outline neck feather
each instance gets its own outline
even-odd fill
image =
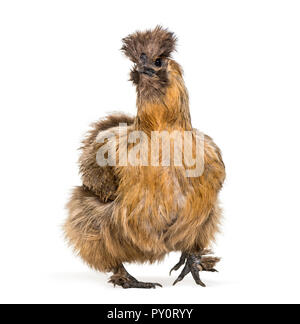
[[[146,132],[150,132],[156,130],[169,130],[174,129],[191,130],[192,128],[189,107],[189,100],[187,91],[183,80],[181,71],[178,65],[174,62],[177,66],[170,69],[169,74],[169,83],[162,95],[144,100],[142,97],[138,97],[137,102],[137,106],[138,110],[134,125],[136,129],[145,131]]]

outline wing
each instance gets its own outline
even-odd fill
[[[103,144],[96,141],[98,134],[109,129],[117,126],[121,123],[127,123],[127,125],[131,125],[135,119],[124,114],[114,114],[116,115],[111,115],[93,124],[91,129],[82,143],[84,145],[81,147],[82,153],[79,160],[81,177],[82,177],[83,185],[97,195],[102,202],[107,202],[115,199],[119,183],[118,177],[113,166],[108,166],[102,167],[98,165],[96,158],[97,153],[99,149]]]
[[[204,163],[205,161],[204,173],[203,175],[206,180],[218,191],[221,189],[226,176],[225,171],[225,166],[222,157],[220,149],[208,135],[204,135],[204,148],[205,158]]]

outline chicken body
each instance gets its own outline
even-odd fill
[[[158,284],[140,282],[126,272],[123,262],[154,262],[163,259],[166,254],[172,251],[182,251],[180,262],[172,269],[178,270],[180,266],[186,264],[176,282],[182,280],[187,273],[191,272],[196,282],[204,286],[197,273],[202,270],[213,271],[218,258],[203,256],[214,239],[218,229],[221,213],[218,202],[218,194],[225,177],[225,170],[220,151],[210,137],[198,133],[192,128],[189,111],[188,95],[183,81],[181,67],[167,56],[160,55],[164,61],[164,68],[150,73],[141,73],[139,64],[146,65],[145,59],[151,55],[144,48],[145,56],[138,54],[141,61],[136,62],[136,70],[132,70],[132,79],[137,85],[137,115],[134,119],[124,115],[113,115],[95,124],[83,144],[80,160],[80,169],[84,186],[76,187],[68,204],[69,216],[65,225],[66,236],[75,250],[91,267],[104,272],[114,272],[110,282],[126,288],[155,288]],[[108,138],[107,133],[118,133],[117,150],[123,142],[130,150],[134,145],[128,142],[128,135],[135,131],[142,131],[147,138],[140,141],[140,146],[148,147],[150,163],[151,149],[149,141],[153,131],[172,133],[175,129],[180,134],[186,131],[193,133],[191,149],[195,150],[197,138],[200,141],[204,166],[201,175],[194,177],[187,177],[185,166],[176,166],[173,161],[169,166],[136,165],[100,167],[97,161],[97,153],[104,144],[101,139]],[[133,51],[126,53],[132,45],[136,49],[140,46],[136,38],[145,37],[145,33],[137,33],[125,39],[125,52],[129,57]],[[165,30],[159,28],[150,32],[150,43],[171,35]],[[118,128],[120,123],[127,124],[127,130]],[[174,140],[170,140],[174,148],[178,143]],[[153,73],[157,80],[153,80]]]

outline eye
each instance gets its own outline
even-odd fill
[[[161,67],[162,66],[162,62],[161,58],[157,58],[154,63],[156,65],[154,66]]]
[[[140,55],[140,59],[144,64],[146,61],[147,57],[145,53],[143,53]]]

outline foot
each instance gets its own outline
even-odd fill
[[[199,253],[182,253],[181,257],[178,263],[170,270],[170,276],[173,270],[177,270],[184,265],[184,267],[181,273],[178,277],[173,284],[174,285],[183,279],[187,274],[191,273],[196,283],[197,284],[203,286],[201,287],[206,287],[204,283],[200,280],[199,272],[201,271],[218,272],[214,268],[215,264],[220,261],[220,258],[207,256],[202,255],[212,254],[210,250],[204,250]]]
[[[110,278],[109,283],[111,283],[115,286],[120,286],[124,288],[124,289],[133,288],[140,288],[149,289],[158,287],[162,287],[162,285],[158,283],[142,282],[139,281],[128,273],[124,267],[123,265],[122,265],[114,271],[114,276],[113,274]]]

